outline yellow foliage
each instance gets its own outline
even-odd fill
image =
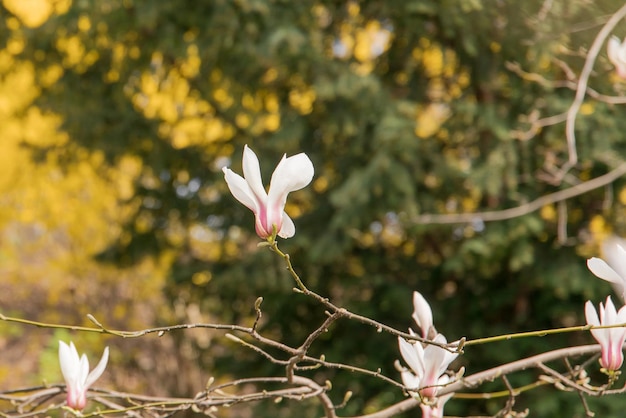
[[[313,104],[316,99],[316,92],[312,88],[303,86],[302,88],[292,89],[289,94],[289,102],[292,107],[297,110],[300,114],[305,115],[311,113],[313,108]]]
[[[439,103],[428,104],[427,108],[418,108],[418,112],[416,118],[415,134],[420,138],[427,138],[435,134],[439,130],[441,126],[450,116],[450,111],[447,105]]]
[[[553,204],[549,205],[546,205],[541,208],[540,213],[541,218],[547,221],[554,222],[556,221],[557,217],[557,212]]]
[[[592,103],[586,102],[588,103],[583,103],[580,108],[580,114],[585,116],[593,114],[595,109],[594,104]]]
[[[33,28],[37,27],[43,24],[52,14],[54,12],[53,1],[49,0],[2,0],[4,7],[20,19],[20,20],[25,26]]]

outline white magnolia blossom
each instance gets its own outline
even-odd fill
[[[626,39],[622,42],[620,42],[619,38],[613,35],[609,40],[607,49],[608,57],[612,64],[615,66],[618,76],[622,78],[626,78]]]
[[[601,355],[600,362],[603,368],[610,372],[621,368],[623,361],[623,355],[622,348],[626,339],[626,328],[622,327],[617,327],[613,328],[591,329],[591,333],[601,346]],[[610,296],[608,296],[604,305],[600,302],[599,317],[594,305],[588,300],[585,305],[585,314],[588,325],[599,326],[617,325],[626,323],[626,306],[624,306],[617,311],[611,300]]]
[[[429,332],[433,325],[433,315],[430,306],[424,297],[419,292],[415,291],[413,293],[413,302],[414,310],[412,316],[418,326],[422,331],[422,338],[428,338]]]
[[[449,365],[458,355],[436,345],[428,344],[423,348],[421,343],[417,342],[412,343],[398,336],[399,347],[402,357],[411,369],[402,371],[401,375],[404,386],[410,389],[419,389],[420,396],[432,399],[436,397],[440,378],[443,376]],[[439,333],[432,341],[441,344],[447,344],[446,338]]]
[[[625,302],[626,300],[626,240],[616,237],[611,237],[604,241],[602,248],[605,260],[594,257],[587,260],[587,265],[589,269],[593,274],[602,279],[611,282],[616,290]]]
[[[59,341],[59,358],[61,370],[66,383],[67,393],[67,405],[76,410],[82,410],[86,405],[86,393],[90,386],[101,376],[105,369],[108,361],[109,353],[108,347],[105,348],[101,359],[93,371],[89,372],[89,363],[85,353],[80,357],[72,341],[68,346],[64,341]]]
[[[259,160],[254,152],[246,144],[243,154],[243,177],[235,173],[227,167],[223,168],[225,179],[231,192],[236,199],[255,213],[255,229],[257,234],[264,239],[271,237],[276,233],[283,238],[292,237],[295,233],[295,226],[292,220],[284,211],[287,197],[289,193],[303,188],[309,184],[314,174],[314,168],[312,162],[306,154],[302,153],[289,157],[283,156],[272,175],[269,189],[267,193],[262,182]]]

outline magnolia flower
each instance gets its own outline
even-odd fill
[[[609,59],[616,69],[618,76],[622,78],[626,78],[626,39],[622,42],[620,42],[619,38],[613,35],[608,42],[608,46],[607,50]]]
[[[402,357],[409,366],[411,370],[402,370],[401,376],[404,386],[413,389],[420,389],[419,394],[423,397],[435,399],[440,379],[450,364],[458,355],[440,347],[432,344],[427,344],[424,349],[420,342],[411,343],[400,337],[398,337],[399,346]],[[433,341],[442,344],[447,344],[446,338],[442,334],[437,334]]]
[[[601,355],[600,362],[603,368],[609,371],[614,371],[621,368],[623,361],[623,355],[622,348],[626,339],[626,328],[620,327],[615,328],[593,329],[590,330],[593,336],[601,346]],[[606,300],[606,305],[600,304],[600,319],[591,301],[587,301],[585,305],[585,314],[588,325],[597,326],[617,325],[626,323],[626,305],[617,312],[609,296]]]
[[[82,410],[86,404],[86,393],[90,386],[101,376],[105,369],[107,364],[109,353],[108,347],[105,348],[102,358],[93,371],[89,372],[89,363],[85,353],[80,357],[72,341],[69,346],[65,343],[59,340],[59,357],[61,370],[66,383],[67,391],[67,405],[76,410]]]
[[[418,292],[414,291],[413,295],[413,299],[414,311],[412,316],[418,326],[422,331],[422,338],[428,338],[429,332],[433,326],[433,315],[430,307],[428,303],[424,297]]]
[[[302,153],[287,158],[283,156],[272,175],[269,190],[266,194],[262,181],[258,157],[246,144],[243,154],[243,178],[224,166],[223,171],[230,191],[237,200],[254,212],[256,233],[263,239],[271,237],[276,233],[283,238],[292,237],[295,233],[295,226],[292,220],[284,211],[288,193],[301,189],[311,182],[314,172],[313,165],[307,155]]]
[[[626,301],[626,251],[624,246],[625,240],[615,237],[607,239],[602,246],[604,255],[607,261],[594,257],[587,260],[587,265],[589,269],[593,274],[602,279],[611,282],[624,301]]]

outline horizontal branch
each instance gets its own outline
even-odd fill
[[[507,220],[523,216],[536,211],[547,205],[552,204],[578,196],[607,185],[626,174],[626,163],[622,163],[606,174],[576,185],[550,194],[545,195],[530,202],[519,206],[502,210],[455,214],[424,214],[415,216],[411,218],[411,223],[422,224],[445,224],[468,223],[479,221],[488,222]]]

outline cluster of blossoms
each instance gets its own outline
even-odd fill
[[[440,346],[448,344],[444,335],[437,333],[433,323],[433,315],[429,304],[419,292],[413,292],[413,299],[414,311],[412,316],[421,331],[421,336],[426,340],[432,341],[440,345],[426,343],[424,344],[414,341],[410,342],[401,337],[398,338],[400,352],[405,362],[409,365],[410,369],[402,368],[401,373],[402,382],[407,389],[410,395],[421,401],[422,417],[427,418],[439,418],[443,416],[444,403],[451,397],[452,393],[438,397],[437,393],[440,387],[444,386],[451,382],[451,378],[446,372],[451,362],[459,355]],[[416,335],[414,331],[409,329],[410,335]]]
[[[608,262],[598,258],[590,258],[587,262],[589,270],[598,277],[612,283],[616,291],[621,295],[622,299],[626,301],[626,251],[623,246],[623,240],[612,238],[604,242],[603,251]],[[609,328],[591,329],[591,333],[601,346],[601,354],[600,363],[604,371],[610,376],[614,376],[623,364],[623,346],[626,339],[626,327],[613,327]],[[600,303],[599,316],[591,301],[587,301],[585,307],[585,314],[588,325],[597,326],[614,326],[626,323],[626,305],[617,310],[608,295],[605,304]]]
[[[311,182],[315,169],[304,152],[291,157],[283,156],[273,173],[268,193],[263,186],[258,158],[254,152],[246,146],[243,155],[243,177],[224,167],[225,179],[233,196],[255,214],[255,229],[258,236],[271,242],[278,236],[288,238],[295,234],[295,225],[284,210],[288,193],[301,189]],[[423,418],[439,418],[443,416],[444,404],[453,394],[438,395],[439,389],[452,381],[447,369],[459,354],[445,348],[448,340],[434,328],[432,311],[426,299],[418,292],[413,293],[414,312],[412,316],[421,332],[421,337],[427,342],[408,341],[402,337],[398,338],[399,350],[409,368],[400,367],[402,381],[409,394],[420,401]],[[618,374],[623,362],[623,346],[626,339],[626,328],[617,326],[626,323],[626,305],[617,311],[609,295],[599,306],[599,315],[591,301],[586,301],[585,312],[587,324],[596,327],[611,327],[591,329],[591,333],[601,346],[600,363],[604,372],[613,378]],[[588,267],[593,274],[612,283],[626,302],[626,252],[622,241],[610,240],[605,245],[604,252],[608,262],[598,258],[588,259]],[[622,43],[614,36],[608,43],[608,57],[616,67],[619,76],[626,78],[626,40]],[[100,365],[94,371],[95,378],[86,380],[82,387],[88,386],[101,372]],[[409,334],[418,336],[413,330],[409,329]],[[76,404],[80,407],[82,396]]]

